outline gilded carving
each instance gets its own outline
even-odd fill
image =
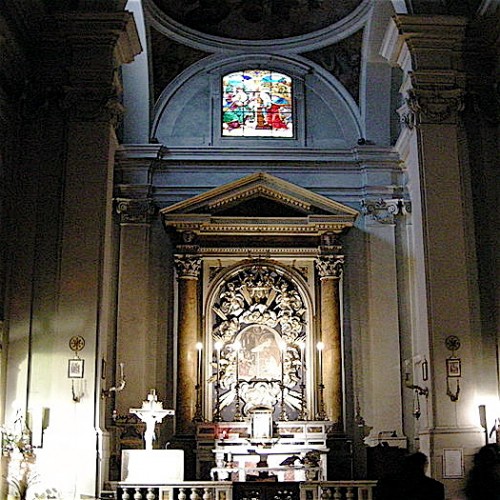
[[[306,308],[296,283],[282,271],[271,266],[257,264],[241,268],[222,284],[212,307],[212,337],[220,346],[218,353],[218,376],[214,376],[212,382],[217,379],[220,399],[219,409],[229,420],[239,407],[239,400],[243,403],[243,415],[256,406],[279,407],[282,395],[287,412],[294,419],[301,408],[303,396],[300,385],[304,372],[304,343],[306,332]]]
[[[338,279],[342,276],[344,261],[344,255],[324,255],[326,256],[321,256],[316,259],[316,268],[321,278],[334,278]]]
[[[177,274],[179,279],[188,278],[198,278],[200,273],[201,265],[201,257],[194,255],[176,255],[174,258],[174,263],[176,268]]]

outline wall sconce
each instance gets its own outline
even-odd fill
[[[413,361],[409,359],[405,361],[405,370],[404,381],[405,387],[414,390],[417,395],[422,396],[428,397],[429,393],[428,387],[425,387],[412,383],[412,368],[410,365]],[[424,369],[422,369],[422,376],[423,380],[427,380],[428,378],[427,365],[424,374]],[[426,363],[428,361],[423,361]]]
[[[120,369],[120,376],[118,381],[116,385],[111,387],[107,390],[103,388],[101,394],[101,398],[110,397],[113,392],[118,392],[122,391],[125,387],[126,383],[126,380],[124,374],[124,363],[120,361],[119,365]]]
[[[452,335],[447,337],[445,340],[445,345],[448,350],[452,351],[452,355],[446,359],[446,380],[447,394],[451,401],[455,402],[459,400],[460,386],[459,381],[461,377],[461,359],[455,356],[455,351],[459,349],[461,345],[458,337]],[[455,389],[451,390],[452,380],[456,381]]]

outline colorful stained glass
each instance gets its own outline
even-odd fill
[[[254,69],[235,72],[224,76],[222,82],[222,135],[226,137],[257,137],[290,138],[294,137],[293,116],[292,80],[289,76],[279,73],[267,70]]]

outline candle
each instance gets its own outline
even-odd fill
[[[220,357],[222,346],[223,345],[221,341],[217,341],[214,345],[216,352],[216,377],[217,385],[219,384],[220,374]]]
[[[318,368],[320,380],[320,384],[323,384],[323,380],[322,363],[322,352],[324,348],[324,344],[323,342],[319,342],[317,343],[318,357]]]
[[[300,355],[301,371],[303,375],[305,369],[304,356],[305,344],[304,342],[300,342],[299,344],[300,350]]]
[[[202,370],[202,364],[201,360],[203,344],[199,341],[196,345],[196,347],[198,352],[197,359],[197,386],[201,386]]]
[[[234,349],[236,354],[235,363],[235,368],[236,384],[240,383],[239,382],[239,351],[241,347],[241,345],[239,342],[235,342],[233,345],[233,349]]]

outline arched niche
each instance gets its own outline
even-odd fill
[[[207,373],[206,414],[227,421],[234,421],[235,415],[248,416],[253,409],[260,407],[274,408],[274,418],[292,420],[305,419],[312,404],[313,371],[308,362],[316,334],[313,321],[314,315],[314,302],[304,278],[294,269],[272,260],[252,260],[244,259],[220,273],[211,286],[204,305],[205,329],[205,344],[212,353],[212,359],[208,356]]]
[[[228,56],[210,56],[198,62],[182,73],[165,88],[155,105],[152,131],[153,137],[170,149],[190,147],[218,150],[245,149],[244,154],[248,156],[267,150],[280,148],[295,149],[334,149],[354,147],[363,135],[359,110],[352,97],[336,78],[318,65],[300,56],[271,56],[267,54],[236,54]],[[293,138],[251,138],[223,137],[221,126],[221,81],[224,75],[234,71],[244,70],[251,67],[271,70],[286,74],[292,78],[294,91],[295,133]]]

